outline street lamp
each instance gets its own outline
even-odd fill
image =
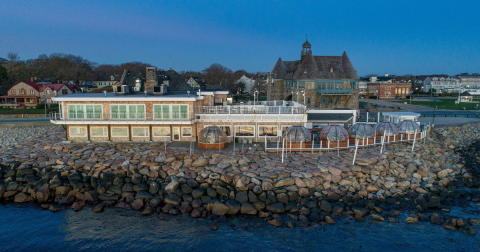
[[[303,89],[301,92],[303,95],[304,101],[304,105],[306,105],[305,98],[305,93]]]
[[[296,92],[297,98],[297,104],[298,102],[298,92]]]

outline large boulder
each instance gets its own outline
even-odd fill
[[[50,195],[49,183],[48,185],[47,183],[40,187],[36,193],[36,199],[41,202],[45,202],[49,199]]]
[[[208,164],[208,160],[206,158],[202,157],[200,157],[200,158],[194,161],[191,166],[193,167],[197,167],[204,166]]]
[[[172,180],[165,188],[165,192],[168,194],[174,193],[178,186],[179,186],[179,182],[175,180]]]
[[[219,216],[225,215],[229,209],[230,208],[226,205],[218,201],[214,203],[212,211],[212,214]]]

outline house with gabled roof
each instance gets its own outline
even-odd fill
[[[43,83],[35,82],[33,77],[30,81],[23,81],[18,83],[13,86],[7,91],[7,95],[0,96],[0,107],[11,108],[34,108],[38,104],[44,103],[44,99],[43,97],[45,94],[45,101],[48,105],[54,103],[52,97],[60,96],[78,93],[81,93],[81,89],[73,84],[67,84]]]

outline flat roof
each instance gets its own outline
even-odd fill
[[[204,96],[198,96],[194,91],[188,95],[187,93],[177,93],[161,95],[149,95],[145,96],[145,94],[132,94],[118,95],[115,93],[97,93],[87,93],[75,94],[52,97],[52,100],[57,101],[193,101],[200,100],[204,98]]]

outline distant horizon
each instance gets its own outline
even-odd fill
[[[345,51],[348,55],[359,76],[380,73],[400,75],[410,74],[414,75],[474,73],[480,72],[480,35],[473,30],[480,22],[480,16],[476,12],[480,7],[479,1],[464,1],[460,4],[447,1],[417,1],[387,2],[375,0],[368,3],[353,1],[328,2],[324,1],[306,1],[301,3],[244,1],[238,2],[211,1],[207,2],[185,1],[176,2],[164,1],[87,1],[83,2],[61,1],[34,1],[19,0],[9,3],[9,7],[0,9],[0,57],[5,58],[9,52],[18,53],[22,60],[36,58],[41,54],[62,53],[77,55],[99,64],[119,64],[127,62],[138,61],[151,64],[163,69],[169,69],[170,62],[176,71],[200,71],[215,62],[234,70],[244,70],[248,72],[271,72],[279,57],[287,61],[300,60],[300,51],[307,34],[314,56],[340,56]],[[450,19],[445,13],[454,13]]]

